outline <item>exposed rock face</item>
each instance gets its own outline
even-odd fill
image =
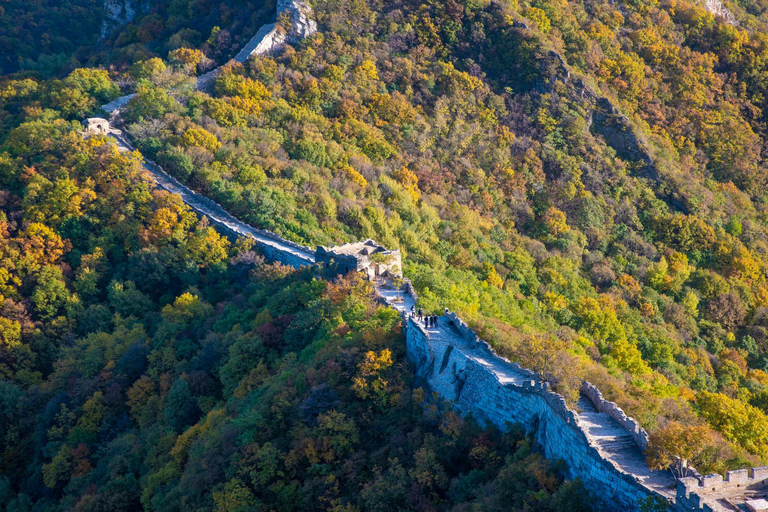
[[[291,27],[288,33],[282,28],[273,23],[262,26],[259,30],[238,53],[233,60],[240,63],[245,63],[252,55],[262,55],[278,50],[288,41],[296,41],[315,33],[317,29],[317,24],[312,18],[312,11],[308,4],[300,0],[278,0],[276,17],[280,18],[284,13],[288,15],[291,23]],[[197,77],[196,89],[206,92],[210,92],[216,79],[221,72],[219,67]],[[106,112],[113,116],[118,116],[120,111],[136,94],[130,94],[119,98],[101,107]],[[114,12],[128,12],[122,6],[133,6],[137,0],[105,0],[107,4],[111,4]],[[123,23],[129,21],[135,16],[136,10],[130,10],[130,19],[126,19]]]
[[[101,26],[100,38],[103,39],[107,37],[112,30],[133,20],[140,9],[144,6],[142,0],[104,0],[105,16]]]
[[[710,12],[717,16],[721,17],[728,23],[732,25],[737,25],[738,22],[732,12],[723,4],[721,0],[705,0],[704,4],[706,9]]]
[[[233,59],[238,62],[243,63],[252,55],[263,55],[279,49],[287,42],[296,42],[315,33],[317,29],[317,24],[312,18],[312,11],[308,4],[300,0],[278,0],[277,4],[276,17],[278,21],[285,15],[289,16],[290,26],[287,32],[276,24],[269,24],[262,27],[240,51]]]
[[[314,34],[317,30],[317,24],[312,18],[312,9],[304,0],[278,0],[277,5],[277,13],[278,19],[283,12],[289,15],[291,23],[291,29],[290,38],[301,39]]]

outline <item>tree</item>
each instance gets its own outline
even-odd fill
[[[755,454],[765,453],[768,448],[768,417],[758,409],[737,399],[730,398],[722,394],[703,391],[696,395],[696,402],[700,409],[703,417],[728,440],[738,442],[749,452]]]
[[[742,325],[747,312],[742,300],[735,292],[721,294],[708,302],[706,307],[706,311],[709,317],[722,324],[725,329],[732,330],[741,325]]]
[[[178,111],[180,107],[176,100],[168,94],[162,89],[145,81],[141,81],[137,86],[135,95],[131,100],[122,114],[127,122],[134,122],[140,119],[160,118],[167,113]]]
[[[193,398],[186,380],[182,378],[178,378],[173,383],[164,400],[162,408],[163,417],[165,421],[174,431],[178,433],[182,431],[187,427],[197,421],[201,412],[197,404]]]
[[[358,397],[365,399],[373,398],[382,405],[388,401],[388,383],[383,377],[382,373],[393,364],[391,350],[385,349],[378,354],[372,351],[366,352],[364,359],[358,366],[358,374],[353,380],[353,388]]]
[[[37,284],[31,298],[37,312],[41,319],[49,321],[64,312],[64,308],[75,300],[71,295],[67,287],[61,270],[57,267],[45,266],[41,270],[36,277]]]
[[[705,426],[684,425],[676,421],[670,421],[665,425],[652,431],[650,435],[649,446],[646,452],[646,460],[650,468],[656,470],[665,470],[672,467],[678,477],[688,476],[690,467],[703,468],[708,461],[703,457],[715,441],[713,432]]]
[[[224,484],[224,489],[213,493],[213,498],[218,512],[249,512],[260,508],[260,503],[254,496],[251,490],[247,487],[238,479],[233,479]]]
[[[119,88],[110,78],[109,74],[106,70],[87,68],[78,68],[71,72],[63,81],[67,86],[81,90],[94,98],[98,104],[104,104],[119,96],[120,92]]]
[[[181,141],[185,147],[202,147],[214,153],[221,148],[221,144],[218,140],[215,135],[202,128],[193,127],[186,130],[182,136]]]

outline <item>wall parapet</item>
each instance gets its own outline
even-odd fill
[[[425,329],[412,317],[408,318],[406,333],[408,357],[416,367],[416,375],[441,397],[450,402],[463,414],[471,414],[482,422],[505,428],[510,423],[519,424],[533,436],[547,458],[565,460],[571,478],[581,477],[586,486],[606,508],[613,507],[623,510],[638,510],[644,499],[670,500],[674,494],[674,482],[670,474],[648,487],[643,482],[655,477],[646,467],[644,472],[635,474],[633,468],[643,465],[643,459],[637,447],[631,448],[630,461],[618,465],[602,451],[602,432],[591,431],[589,422],[584,423],[579,413],[569,408],[565,398],[551,389],[549,383],[538,374],[502,357],[456,314],[445,309],[446,324],[436,336],[433,330]],[[609,431],[609,443],[616,439],[616,431],[623,431],[622,425],[606,425],[598,422],[614,421],[608,414],[590,418],[598,423],[598,431]],[[625,432],[617,437],[634,445],[632,438]]]
[[[676,502],[683,510],[702,511],[709,512],[713,510],[712,506],[704,501],[708,498],[735,495],[740,495],[746,491],[768,490],[768,466],[728,471],[725,478],[718,474],[713,474],[696,477],[683,477],[678,479],[676,493]]]
[[[476,345],[479,349],[508,366],[514,371],[520,373],[526,377],[538,381],[544,381],[541,375],[524,367],[518,363],[511,361],[505,357],[498,354],[489,343],[481,339],[479,335],[464,322],[456,313],[451,311],[445,307],[445,316],[459,332],[466,341]]]
[[[498,354],[488,343],[483,340],[455,313],[446,308],[445,315],[463,338],[503,364],[508,366],[513,370],[531,379],[524,382],[523,386],[530,389],[538,387],[549,392],[549,384],[538,374]],[[614,402],[606,400],[598,389],[589,382],[583,381],[581,388],[581,392],[590,399],[598,411],[607,413],[629,432],[635,442],[642,451],[646,450],[648,445],[648,434],[635,419],[629,416]],[[560,412],[567,415],[566,411],[570,412],[563,397],[559,394],[555,394],[557,398],[552,402],[557,404]],[[564,410],[558,406],[562,402]]]
[[[402,278],[403,282],[403,288],[406,294],[413,300],[414,304],[418,302],[419,297],[410,279],[404,277]]]
[[[581,391],[594,405],[598,411],[607,413],[631,434],[634,441],[643,452],[648,448],[649,437],[647,433],[639,424],[635,419],[629,416],[615,402],[607,401],[597,387],[586,381],[581,384]]]

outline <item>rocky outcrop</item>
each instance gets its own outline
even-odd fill
[[[296,42],[317,32],[317,24],[312,18],[312,11],[310,6],[302,0],[277,0],[276,21],[281,22],[283,17],[287,17],[289,22],[288,27],[283,26],[276,23],[263,26],[240,51],[233,59],[238,62],[243,63],[254,55],[263,55],[278,50],[287,42]]]
[[[236,55],[232,60],[244,64],[252,55],[263,55],[280,49],[287,42],[294,42],[315,33],[317,29],[316,23],[312,18],[312,11],[308,4],[300,0],[278,0],[276,15],[278,19],[285,14],[289,17],[290,27],[288,31],[274,23],[264,25],[257,32]],[[196,89],[206,92],[211,92],[216,79],[221,72],[221,68],[216,68],[198,77],[196,81]],[[100,108],[115,118],[121,110],[136,94],[129,94],[116,99]],[[136,0],[105,0],[107,4],[114,4],[111,8],[117,12],[123,12],[118,10],[123,4],[132,6]],[[135,13],[135,9],[131,15],[131,20]]]
[[[309,36],[317,32],[317,25],[312,16],[312,8],[303,0],[278,0],[277,5],[277,14],[278,20],[283,13],[289,16],[291,28],[288,35],[291,39],[301,39]]]
[[[624,115],[607,98],[595,96],[593,100],[593,107],[588,116],[588,122],[592,133],[601,135],[607,144],[623,159],[635,162],[642,163],[637,172],[643,177],[659,183],[661,179],[650,155],[650,151],[646,142],[638,136],[630,120]]]
[[[725,6],[721,0],[705,0],[704,5],[707,10],[713,14],[722,18],[728,23],[732,25],[738,25],[738,22],[732,12]]]
[[[104,0],[104,17],[101,28],[100,35],[101,40],[105,38],[116,28],[132,21],[140,10],[145,7],[143,0]]]

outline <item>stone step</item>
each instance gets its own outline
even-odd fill
[[[606,451],[615,452],[622,452],[626,450],[633,450],[637,448],[637,445],[631,437],[624,437],[626,438],[610,439],[598,439],[597,443],[600,448]]]
[[[591,400],[587,397],[581,394],[578,402],[578,406],[579,410],[583,413],[596,413],[598,412],[595,406]]]

